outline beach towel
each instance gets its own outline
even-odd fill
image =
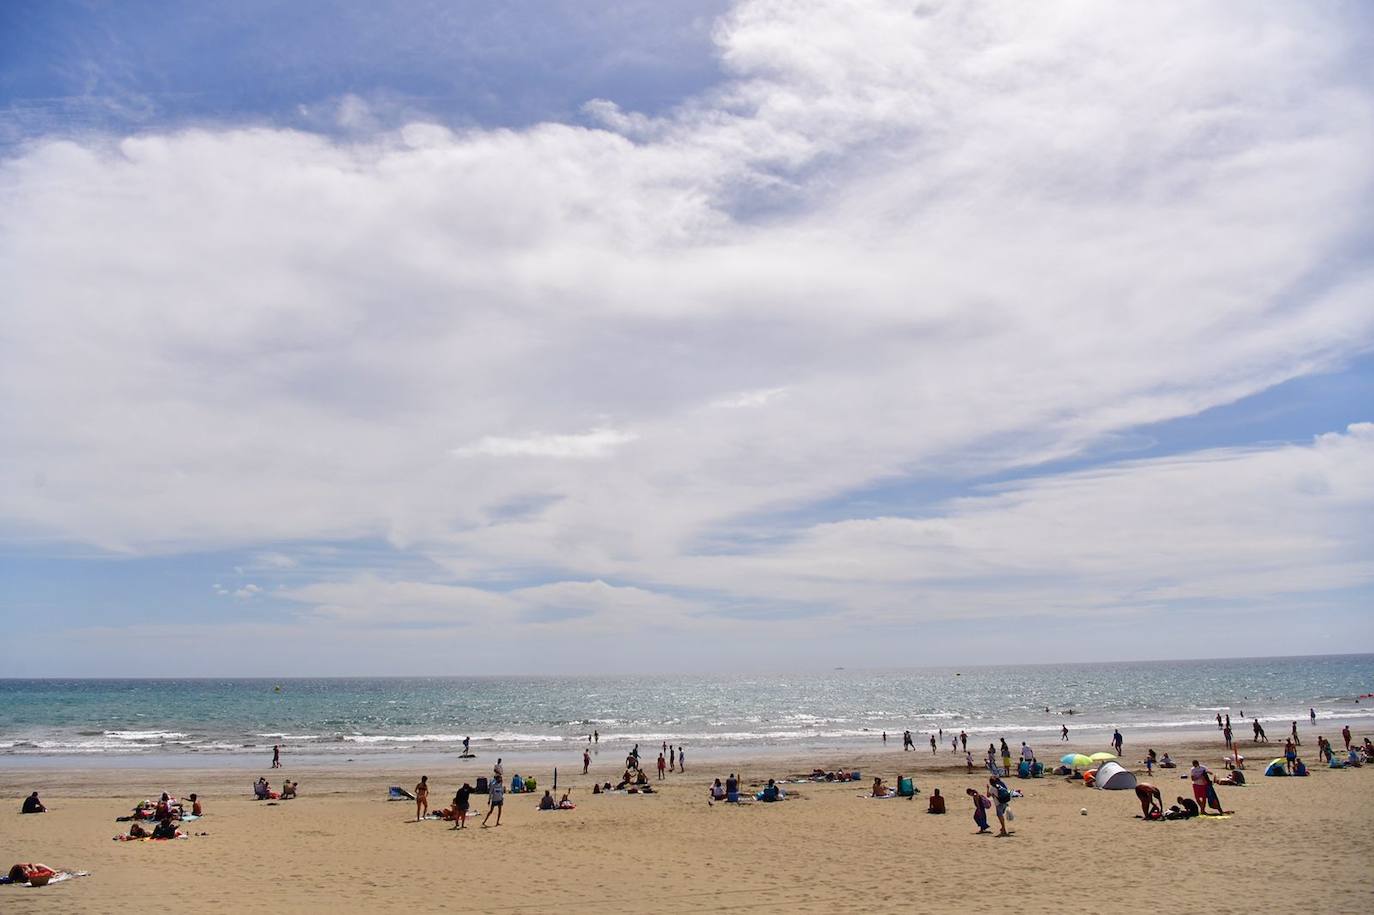
[[[870,793],[858,795],[858,797],[866,799],[892,799],[898,797],[897,791],[889,788],[886,793],[880,796],[875,796]]]
[[[402,788],[397,786],[391,786],[389,789],[388,801],[406,800],[415,801],[414,795]]]

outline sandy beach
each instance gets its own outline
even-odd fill
[[[559,789],[572,785],[575,811],[538,812],[538,794],[509,797],[500,828],[479,828],[486,798],[474,796],[476,817],[464,832],[438,821],[413,822],[414,804],[386,801],[388,785],[410,786],[428,773],[435,807],[447,803],[462,780],[489,773],[492,760],[480,759],[463,768],[422,772],[290,768],[270,773],[274,786],[286,776],[301,782],[301,798],[275,805],[252,800],[245,773],[199,769],[3,770],[0,779],[11,806],[0,819],[0,845],[6,862],[36,861],[92,875],[43,888],[0,887],[0,909],[19,912],[104,912],[153,902],[208,912],[421,911],[582,912],[665,908],[674,912],[964,911],[992,906],[1039,912],[1078,907],[1233,912],[1295,908],[1333,912],[1362,910],[1374,896],[1370,823],[1374,808],[1374,768],[1344,771],[1316,768],[1308,779],[1263,778],[1260,763],[1281,752],[1281,744],[1250,749],[1249,786],[1220,789],[1231,818],[1161,823],[1141,822],[1134,791],[1100,792],[1058,778],[1010,781],[1020,790],[1010,839],[976,835],[965,787],[986,786],[986,772],[967,773],[961,756],[901,751],[897,740],[888,749],[836,759],[759,759],[691,768],[664,781],[658,795],[591,795],[591,784],[618,776],[621,751],[603,747],[589,776],[560,774]],[[164,790],[203,797],[209,815],[187,827],[199,836],[172,842],[114,842],[128,826],[114,821],[136,802]],[[739,806],[706,803],[709,780],[738,770],[748,783],[841,764],[864,772],[862,783],[792,785],[786,803]],[[862,798],[874,774],[893,780],[898,773],[914,776],[920,792],[914,800]],[[1196,755],[1220,771],[1219,742],[1157,746],[1185,763]],[[1182,769],[1154,776],[1167,801],[1188,791]],[[37,787],[51,812],[20,817],[19,799]],[[950,799],[948,816],[928,816],[926,799],[936,786]],[[1060,744],[1041,749],[1042,757],[1101,747]],[[507,776],[519,770],[519,758],[507,758]],[[1126,759],[1136,760],[1143,750],[1127,746]]]

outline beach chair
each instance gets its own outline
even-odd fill
[[[388,792],[388,801],[395,801],[408,800],[412,801],[415,800],[414,796],[409,792],[402,788],[397,786],[390,786]]]
[[[902,777],[898,778],[897,793],[899,797],[913,798],[916,791],[914,784],[914,779],[909,777]]]

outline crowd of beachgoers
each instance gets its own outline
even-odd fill
[[[707,806],[773,804],[801,797],[801,786],[864,783],[866,788],[857,796],[867,799],[914,799],[922,793],[914,775],[918,770],[977,779],[952,798],[935,786],[925,797],[925,813],[938,816],[952,813],[956,798],[965,798],[977,835],[1013,836],[1014,803],[1027,795],[1018,786],[1035,779],[1054,778],[1110,790],[1133,790],[1140,804],[1139,818],[1150,822],[1230,816],[1234,810],[1223,805],[1217,789],[1251,785],[1254,777],[1307,777],[1316,769],[1356,769],[1374,764],[1374,746],[1369,737],[1357,738],[1347,724],[1338,731],[1339,743],[1316,731],[1316,714],[1311,710],[1308,736],[1316,755],[1305,761],[1298,720],[1291,721],[1280,748],[1257,719],[1247,722],[1250,751],[1271,746],[1279,754],[1259,765],[1247,761],[1228,715],[1217,714],[1218,739],[1223,752],[1216,770],[1194,756],[1185,761],[1147,746],[1138,760],[1127,760],[1124,734],[1116,728],[1099,752],[1056,754],[1070,742],[1068,727],[1062,729],[1053,755],[1022,741],[1016,749],[1003,737],[995,738],[976,754],[967,731],[922,734],[923,753],[911,731],[901,733],[900,768],[892,779],[872,775],[870,781],[854,766],[825,767],[749,781],[736,771],[709,776],[702,783]],[[488,775],[460,782],[449,804],[430,808],[432,785],[428,775],[421,776],[412,790],[391,786],[389,799],[414,802],[416,820],[451,821],[453,830],[464,830],[475,805],[483,806],[481,828],[500,827],[507,798],[531,795],[539,812],[576,810],[572,786],[542,786],[535,776],[514,774],[507,781],[504,760],[498,757]],[[646,753],[637,743],[627,749],[614,777],[595,776],[589,792],[584,783],[601,748],[600,734],[592,733],[581,752],[581,791],[591,794],[654,795],[672,778],[681,784],[687,772],[685,747],[666,743]],[[196,792],[181,796],[166,791],[138,802],[115,820],[130,825],[113,838],[120,841],[165,841],[209,834],[193,825],[206,816],[206,801]],[[274,804],[300,797],[299,783],[287,778],[276,789],[262,776],[251,787],[253,800]],[[82,875],[33,864],[16,864],[5,882],[46,881],[45,874]],[[1177,768],[1191,789],[1173,799],[1155,781],[1156,775]],[[20,802],[21,814],[43,814],[49,809],[35,790]],[[282,768],[282,746],[273,746],[272,768]],[[884,750],[892,745],[885,731],[879,737]]]

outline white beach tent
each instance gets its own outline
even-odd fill
[[[1135,788],[1137,784],[1137,780],[1134,774],[1123,768],[1118,762],[1111,761],[1102,764],[1097,771],[1094,786],[1101,789],[1110,790],[1127,790]]]

